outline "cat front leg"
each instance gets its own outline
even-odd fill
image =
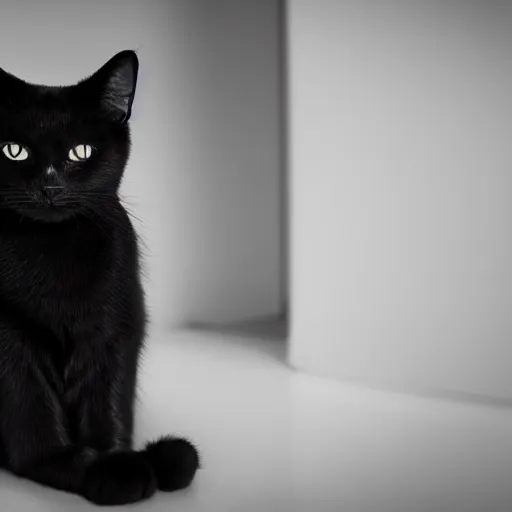
[[[68,419],[60,397],[54,390],[47,380],[38,347],[37,333],[29,332],[21,326],[13,326],[0,318],[0,434],[4,457],[3,463],[7,469],[20,476],[54,488],[82,495],[93,503],[104,505],[119,505],[141,501],[153,495],[157,485],[155,472],[151,464],[140,453],[128,452],[101,454],[96,450],[78,443],[71,437]]]
[[[67,389],[66,394],[67,408],[71,411],[72,425],[77,441],[81,444],[92,448],[101,453],[131,450],[132,444],[133,418],[133,406],[136,380],[136,357],[127,345],[111,339],[89,335],[84,328],[75,340],[75,351],[66,371],[65,385]]]
[[[78,408],[83,412],[78,418],[80,442],[103,452],[111,453],[113,457],[128,464],[143,460],[150,464],[155,473],[158,488],[163,491],[175,491],[189,486],[193,479],[199,466],[199,455],[194,445],[187,440],[166,435],[154,442],[149,443],[142,452],[127,451],[132,447],[133,406],[137,375],[137,363],[141,337],[132,335],[136,330],[132,329],[131,335],[119,329],[119,337],[113,339],[103,338],[98,335],[92,340],[76,342],[78,348],[75,354],[77,370],[81,376],[81,386],[78,398],[81,404]],[[110,462],[99,461],[96,466],[105,465],[97,472],[108,474]],[[78,360],[82,366],[84,361],[90,361],[87,371],[79,365]],[[99,485],[99,480],[93,479],[94,487]]]
[[[14,327],[0,319],[0,431],[5,467],[18,475],[55,488],[77,493],[82,493],[85,471],[96,455],[94,451],[74,444],[70,439],[67,420],[58,396],[46,380],[41,365],[41,359],[36,352],[37,340],[30,339],[30,335],[20,327]]]

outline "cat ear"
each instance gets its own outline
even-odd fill
[[[12,75],[0,67],[0,81],[10,80],[12,76]]]
[[[28,85],[25,81],[17,77],[11,73],[7,71],[0,67],[0,85],[2,92],[2,96],[5,96],[5,92],[9,89],[18,88]]]
[[[86,80],[80,85],[88,89],[90,94],[94,95],[99,101],[100,110],[112,120],[122,123],[126,123],[130,117],[136,88],[139,63],[135,52],[127,50],[117,54],[111,59],[98,71],[93,76]]]

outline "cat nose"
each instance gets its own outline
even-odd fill
[[[54,201],[54,200],[64,192],[64,188],[61,186],[47,186],[42,189],[42,195],[50,202]]]

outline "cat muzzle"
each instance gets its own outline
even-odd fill
[[[64,187],[60,186],[47,186],[43,188],[41,192],[43,196],[50,204],[54,202],[59,196],[63,195],[64,191]]]

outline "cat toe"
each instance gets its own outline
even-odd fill
[[[90,501],[99,505],[120,505],[134,503],[148,498],[155,493],[157,484],[154,470],[143,455],[137,452],[119,452],[102,456],[92,464],[86,474],[84,489],[84,496]]]

